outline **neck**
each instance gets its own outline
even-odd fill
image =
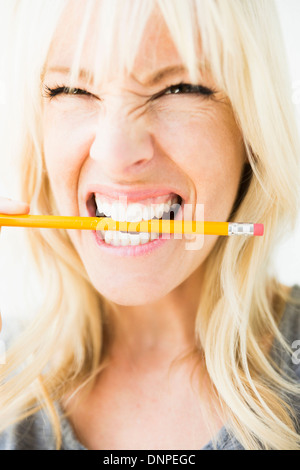
[[[201,270],[196,270],[190,277],[163,298],[156,302],[137,306],[128,306],[114,305],[114,310],[112,314],[113,336],[111,351],[113,357],[125,358],[135,363],[149,357],[170,357],[175,354],[194,347],[195,343],[194,336],[195,319],[200,301],[200,297],[202,274]]]

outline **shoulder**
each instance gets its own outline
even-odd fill
[[[277,353],[277,359],[285,372],[291,372],[300,383],[300,285],[294,284],[290,290],[290,297],[285,306],[284,312],[279,325],[279,329],[286,342],[291,349],[292,353],[284,352],[280,347],[276,341],[274,345],[274,352]]]
[[[55,434],[47,413],[42,409],[27,418],[22,420],[6,429],[4,432],[0,433],[0,450],[56,450],[56,443]],[[59,417],[62,441],[61,450],[87,450],[78,440],[68,419],[65,417],[61,407],[56,401],[55,406]]]
[[[0,450],[56,450],[56,438],[52,424],[46,411],[42,409],[13,425],[12,425],[0,434]],[[60,450],[87,450],[77,438],[71,424],[65,415],[61,406],[58,402],[54,402],[55,407],[59,418],[62,442]]]
[[[55,450],[55,442],[50,423],[44,411],[38,411],[33,415],[7,428],[4,432],[0,433],[0,450]]]
[[[15,423],[4,429],[0,434],[0,450],[56,450],[56,442],[54,430],[48,414],[43,408],[30,416]],[[67,450],[85,450],[84,446],[78,441],[68,420],[64,415],[63,411],[59,404],[54,402],[59,419],[62,437],[62,449]],[[23,330],[23,324],[15,322],[9,322],[4,319],[0,339],[0,360],[6,357],[5,353],[19,337]],[[5,351],[3,357],[1,357],[1,345]]]
[[[55,449],[55,441],[49,419],[45,411],[41,410],[34,414],[4,429],[0,434],[0,450],[50,450]],[[5,364],[7,359],[7,352],[23,331],[23,326],[21,321],[10,321],[6,315],[3,320],[2,329],[0,339],[0,357],[1,355],[1,348],[3,353],[1,359],[3,364]]]
[[[276,363],[282,371],[283,373],[288,374],[292,379],[300,381],[300,285],[294,284],[289,290],[289,295],[285,305],[281,319],[278,326],[281,334],[290,349],[290,352],[286,351],[278,339],[275,339],[272,345],[271,351],[271,357]]]

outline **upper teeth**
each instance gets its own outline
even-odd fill
[[[151,204],[143,203],[145,204],[135,203],[124,204],[117,201],[111,203],[104,201],[102,196],[96,194],[95,197],[97,209],[100,214],[102,213],[116,221],[123,222],[125,221],[130,222],[138,222],[142,220],[150,220],[155,217],[159,219],[161,218],[164,212],[169,212],[173,202],[174,202],[174,195],[166,202],[158,204]]]

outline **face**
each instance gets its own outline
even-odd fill
[[[51,96],[43,96],[44,157],[51,185],[60,215],[77,216],[96,216],[96,198],[99,210],[119,220],[125,216],[117,203],[121,202],[129,221],[132,214],[149,218],[154,216],[153,209],[169,211],[169,201],[181,201],[181,212],[190,204],[195,218],[196,204],[203,204],[205,221],[227,221],[236,197],[245,159],[243,141],[227,98],[216,86],[208,72],[201,83],[205,89],[186,86],[170,87],[180,83],[189,83],[189,77],[162,19],[152,17],[147,25],[132,73],[126,76],[111,75],[108,80],[97,86],[81,77],[78,82],[76,93],[68,93],[60,87],[70,87],[68,76],[63,68],[71,67],[79,15],[77,10],[76,19],[68,15],[69,29],[59,28],[52,44],[43,84],[52,89]],[[137,236],[107,243],[101,240],[102,236],[90,230],[69,230],[68,234],[84,265],[92,283],[102,295],[119,305],[140,305],[159,300],[175,289],[201,267],[217,241],[217,236],[205,236],[201,249],[195,250],[187,249],[187,241],[183,235],[179,240],[169,235],[147,241],[146,235],[140,242]],[[91,66],[89,55],[91,46],[87,38],[84,48],[82,68],[87,69]],[[158,75],[158,71],[174,66],[173,73]],[[157,80],[149,81],[155,74]]]

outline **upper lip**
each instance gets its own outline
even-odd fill
[[[117,188],[112,186],[100,185],[96,184],[92,184],[87,187],[85,199],[87,203],[95,193],[102,194],[106,198],[114,200],[118,200],[119,197],[127,196],[127,202],[131,203],[161,196],[171,194],[178,194],[184,202],[186,199],[185,195],[179,190],[171,186],[149,187],[148,188],[144,186],[138,189],[129,188]]]

